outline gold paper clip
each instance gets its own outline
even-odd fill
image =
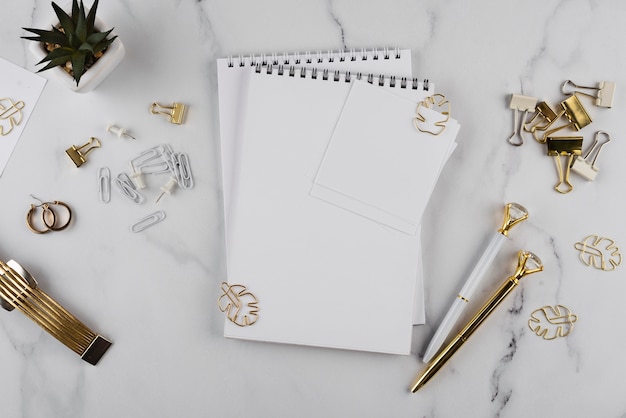
[[[537,98],[534,97],[512,94],[509,108],[513,110],[514,112],[513,132],[507,141],[514,146],[521,146],[524,142],[522,135],[522,128],[527,117],[529,111],[534,111],[537,103]],[[520,122],[519,113],[521,111],[525,113]]]
[[[88,142],[79,147],[77,147],[74,145],[66,150],[66,153],[78,168],[86,162],[86,155],[93,149],[101,147],[101,144],[98,138],[91,137]]]
[[[545,131],[559,118],[564,115],[569,122],[568,124],[546,131],[541,139],[537,138],[535,131],[533,135],[536,140],[541,143],[545,143],[547,138],[557,131],[565,128],[570,127],[578,131],[592,122],[591,118],[582,104],[576,95],[572,95],[560,103],[561,109],[554,120],[545,127]]]
[[[4,136],[9,134],[15,126],[19,125],[22,121],[23,116],[22,111],[25,105],[23,101],[14,102],[9,98],[2,98],[0,101],[0,136]],[[6,130],[1,121],[7,119],[9,128]],[[4,107],[3,103],[8,101],[8,106]]]
[[[164,106],[154,101],[150,107],[150,112],[153,114],[161,114],[167,116],[170,120],[171,123],[179,125],[183,123],[186,107],[184,104],[174,102],[172,106]]]
[[[535,112],[532,117],[528,121],[524,123],[524,129],[525,131],[533,133],[537,130],[544,130],[557,118],[557,114],[550,106],[547,102],[543,101],[536,105]],[[538,119],[536,118],[540,118],[533,126],[532,124]],[[543,125],[540,124],[540,120],[544,121]]]
[[[583,139],[582,135],[577,137],[547,137],[548,156],[553,156],[556,164],[559,181],[553,188],[558,192],[564,194],[569,193],[573,188],[573,184],[569,181],[570,167],[575,157],[582,154],[582,145]],[[568,156],[565,170],[563,170],[560,159],[561,156]],[[567,188],[563,189],[563,184],[567,185]]]
[[[593,144],[588,150],[583,157],[578,156],[571,166],[571,170],[582,176],[589,181],[593,181],[598,173],[598,169],[595,165],[596,160],[602,147],[611,140],[609,134],[604,131],[598,131],[595,135]],[[606,140],[600,143],[598,139],[601,134],[606,135]]]
[[[581,94],[595,99],[594,104],[599,107],[610,108],[612,107],[616,83],[614,82],[603,81],[599,82],[597,87],[580,86],[575,84],[570,80],[566,80],[562,86],[562,92],[567,95],[573,94],[574,95]],[[597,90],[597,95],[593,95],[588,93],[578,91],[568,92],[565,90],[568,85],[578,89],[593,90]]]

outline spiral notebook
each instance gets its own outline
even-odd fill
[[[410,49],[394,49],[338,51],[323,52],[285,53],[229,57],[217,59],[222,176],[226,241],[230,238],[231,206],[237,199],[237,188],[240,169],[242,135],[241,130],[245,117],[248,77],[250,69],[260,67],[278,72],[301,71],[302,68],[315,70],[320,79],[329,79],[334,82],[338,72],[349,73],[351,77],[367,79],[378,82],[381,74],[395,74],[398,87],[409,84],[409,91],[417,86],[418,81],[412,78]],[[418,268],[416,276],[415,305],[412,322],[417,325],[425,322],[423,287],[423,277],[421,267],[421,248],[418,252]],[[431,82],[430,91],[435,89]]]
[[[410,353],[420,243],[418,235],[403,234],[310,196],[310,190],[354,79],[366,79],[380,88],[416,102],[433,93],[427,83],[382,75],[384,70],[360,76],[355,72],[326,71],[317,67],[303,69],[260,65],[248,70],[244,109],[240,112],[242,124],[236,157],[239,168],[229,204],[227,249],[229,282],[243,284],[259,298],[258,321],[252,326],[240,327],[226,320],[223,335],[234,338],[401,354]]]

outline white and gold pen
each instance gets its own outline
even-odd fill
[[[509,203],[505,205],[504,214],[504,219],[501,228],[495,232],[480,258],[447,313],[428,345],[423,357],[424,362],[430,361],[443,344],[461,315],[483,276],[502,246],[508,236],[509,229],[528,218],[528,211],[521,205],[517,203]]]
[[[413,382],[410,387],[411,392],[415,392],[427,383],[443,366],[472,334],[519,283],[520,279],[525,276],[543,270],[543,266],[540,259],[533,253],[525,251],[519,251],[517,268],[513,275],[507,278],[501,286],[453,340],[427,364],[425,368],[422,372]]]

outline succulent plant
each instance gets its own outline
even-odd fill
[[[22,38],[42,43],[48,54],[36,65],[47,63],[39,72],[59,66],[63,67],[71,75],[78,85],[82,76],[104,52],[117,36],[108,38],[113,29],[101,31],[95,27],[95,22],[98,0],[94,0],[93,5],[86,16],[83,0],[73,0],[71,14],[70,16],[53,1],[52,6],[59,21],[59,26],[52,26],[52,30],[46,30],[31,28],[22,28],[27,31],[33,33],[38,36],[23,36]]]

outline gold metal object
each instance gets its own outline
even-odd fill
[[[525,220],[529,217],[529,213],[525,207],[517,203],[512,202],[506,204],[504,210],[504,217],[502,225],[498,232],[499,233],[507,237],[509,231],[512,227]]]
[[[575,243],[574,247],[580,251],[579,258],[584,264],[605,271],[612,271],[622,263],[622,255],[614,240],[596,235],[589,235],[580,242]]]
[[[414,125],[417,130],[437,136],[444,132],[446,128],[448,120],[450,119],[451,106],[449,101],[441,94],[436,94],[427,97],[418,103],[416,110],[417,116],[413,119]],[[434,122],[427,122],[427,118],[422,115],[421,110],[423,108],[431,109],[437,111],[444,116],[443,120],[438,120]],[[427,124],[434,126],[434,128],[425,128],[421,126]]]
[[[517,268],[513,274],[505,280],[501,286],[474,316],[454,339],[428,363],[422,372],[413,382],[410,387],[411,392],[415,392],[427,383],[443,366],[465,342],[518,284],[520,279],[525,276],[543,270],[543,266],[540,259],[531,252],[523,251],[519,251]]]
[[[558,181],[553,188],[558,192],[564,194],[571,192],[574,186],[570,181],[570,169],[575,157],[582,155],[582,147],[583,137],[581,136],[571,137],[547,137],[548,156],[553,156],[557,169]],[[565,169],[563,169],[560,156],[566,156],[568,157],[565,164]]]
[[[23,118],[22,110],[25,105],[23,101],[14,102],[9,98],[0,98],[0,136],[8,135],[12,131],[14,127],[20,124]],[[8,128],[7,130],[3,124],[4,120],[8,121]]]
[[[111,345],[110,341],[92,331],[69,312],[48,295],[38,288],[37,282],[26,270],[12,259],[6,263],[0,260],[0,305],[9,312],[16,308],[90,364],[95,365]]]
[[[572,95],[560,103],[561,109],[554,120],[544,127],[545,132],[542,138],[538,138],[536,135],[536,129],[533,133],[534,138],[541,143],[545,143],[548,137],[553,135],[551,134],[562,129],[570,127],[577,131],[580,130],[592,122],[591,118],[582,104],[576,95]],[[553,123],[562,116],[565,116],[569,123],[559,127],[547,130]]]
[[[174,102],[172,106],[165,106],[155,102],[150,106],[150,112],[153,114],[159,114],[164,115],[168,117],[171,123],[179,125],[183,123],[186,109],[186,106],[183,104]]]
[[[537,130],[544,131],[557,117],[557,113],[551,108],[547,102],[543,101],[536,105],[535,114],[531,118],[531,119],[524,123],[524,130],[533,133]],[[533,122],[538,119],[538,121],[532,126]],[[542,119],[544,123],[541,126],[540,122]]]
[[[65,203],[61,201],[43,202],[40,200],[41,204],[37,205],[31,204],[30,208],[26,216],[26,222],[29,229],[33,232],[39,234],[43,234],[52,231],[61,231],[68,227],[72,219],[72,212],[70,207]],[[63,207],[66,214],[64,223],[59,223],[57,215],[51,206],[59,206]],[[40,206],[42,209],[42,219],[43,225],[34,225],[33,216]]]
[[[102,146],[98,138],[91,137],[88,142],[78,147],[74,145],[66,150],[66,153],[74,163],[77,168],[87,162],[86,155],[94,149]]]
[[[616,86],[616,82],[600,81],[597,87],[583,86],[577,85],[570,80],[566,80],[562,86],[562,92],[567,95],[571,94],[576,95],[580,94],[595,99],[594,104],[599,107],[611,108],[613,103],[614,94]],[[567,92],[566,89],[567,85],[578,89],[591,90],[596,90],[598,95],[594,95],[579,91]]]
[[[226,313],[229,320],[235,324],[242,327],[252,325],[257,321],[259,309],[258,304],[258,300],[255,295],[248,291],[246,287],[238,284],[230,285],[223,281],[221,284],[222,295],[218,298],[218,304],[221,311]]]
[[[529,327],[536,335],[541,337],[546,340],[552,340],[561,337],[565,337],[570,334],[573,329],[575,323],[578,319],[577,315],[573,314],[570,309],[562,305],[557,305],[553,306],[545,306],[532,312],[531,317],[528,322]]]

